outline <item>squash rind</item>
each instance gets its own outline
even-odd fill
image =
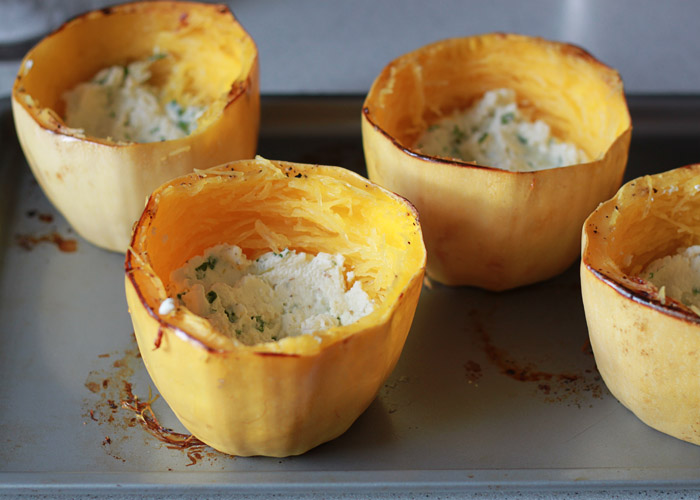
[[[258,159],[233,163],[181,177],[163,185],[153,193],[136,228],[125,262],[125,281],[127,300],[142,358],[158,390],[187,429],[204,442],[221,451],[236,455],[286,456],[300,454],[343,433],[368,406],[396,364],[412,322],[422,284],[426,254],[416,213],[409,203],[353,173],[337,167],[313,166]],[[289,189],[290,183],[320,183],[332,196],[325,198],[328,205],[298,201],[301,209],[330,210],[335,196],[352,197],[353,215],[368,223],[357,231],[372,234],[373,222],[383,229],[367,239],[370,246],[363,250],[379,261],[385,250],[370,243],[386,240],[402,251],[388,253],[385,265],[394,275],[387,275],[389,287],[381,287],[383,299],[371,314],[352,324],[312,335],[285,338],[281,341],[248,346],[215,332],[207,322],[183,309],[172,315],[160,316],[157,306],[166,296],[163,274],[221,237],[231,244],[248,244],[247,255],[257,244],[252,236],[238,242],[235,231],[226,232],[227,221],[259,217],[245,210],[243,201],[237,208],[221,198],[226,190],[234,190],[237,201],[274,183],[265,196],[274,196],[278,189]],[[211,231],[211,240],[187,246],[188,223],[180,217],[182,213],[221,209],[226,212],[215,221],[205,217],[202,224],[211,228],[198,234],[195,241]],[[292,212],[278,214],[283,220],[275,230],[287,229],[292,246],[303,239],[303,235],[295,233]],[[338,235],[324,250],[343,244],[344,236]],[[260,199],[261,218],[267,222],[266,203]],[[181,214],[164,211],[186,204]],[[379,292],[369,284],[371,297]],[[244,171],[242,176],[222,174]],[[174,199],[167,209],[167,197]],[[169,244],[159,246],[163,237]],[[191,216],[201,220],[201,212]]]
[[[631,134],[631,123],[619,75],[582,50],[573,46],[519,35],[491,34],[446,40],[420,48],[393,61],[377,77],[365,100],[362,116],[362,136],[369,178],[412,201],[420,213],[428,254],[427,275],[447,285],[473,285],[492,290],[504,290],[544,280],[562,272],[574,262],[580,251],[580,226],[597,204],[613,195],[623,180]],[[412,150],[412,143],[432,119],[466,107],[486,91],[501,87],[513,88],[529,114],[549,122],[555,134],[580,146],[594,159],[586,164],[528,172],[512,172],[445,158],[424,156]]]
[[[134,222],[139,218],[149,193],[168,179],[191,172],[194,167],[206,167],[241,158],[252,158],[256,151],[260,116],[258,48],[225,6],[166,1],[125,4],[84,14],[66,23],[28,52],[22,62],[12,93],[12,106],[17,134],[29,166],[46,195],[80,235],[97,246],[119,252],[126,252]],[[101,68],[150,57],[158,33],[171,34],[176,39],[184,22],[193,31],[186,34],[197,43],[211,43],[210,51],[226,50],[231,58],[238,58],[236,73],[225,76],[222,69],[215,69],[220,87],[207,89],[213,114],[201,128],[185,138],[155,143],[117,143],[105,138],[86,137],[67,127],[59,117],[63,106],[61,94],[76,84],[89,78]],[[206,28],[218,32],[218,42],[207,42],[197,30]],[[128,26],[119,37],[108,36],[109,31]],[[214,43],[224,44],[229,48],[215,50]]]
[[[610,392],[626,407],[650,427],[685,441],[700,445],[700,318],[683,304],[661,296],[654,286],[638,277],[642,269],[653,260],[674,253],[676,249],[700,243],[699,219],[693,215],[700,200],[696,200],[700,177],[700,165],[691,165],[659,174],[639,178],[626,183],[612,199],[601,204],[586,220],[582,233],[582,258],[580,268],[582,295],[590,339],[598,369]],[[676,220],[695,231],[681,232],[673,223],[674,215],[666,210],[670,207],[682,207],[684,216],[676,216]]]

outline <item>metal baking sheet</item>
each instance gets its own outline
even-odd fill
[[[399,363],[371,406],[344,435],[303,455],[291,458],[233,458],[192,442],[174,443],[183,436],[151,433],[139,423],[136,412],[123,406],[133,394],[142,402],[157,394],[138,354],[123,292],[123,256],[93,247],[76,235],[43,195],[25,163],[14,132],[8,100],[0,102],[0,422],[0,495],[107,494],[323,494],[353,493],[367,495],[431,492],[628,490],[700,488],[700,448],[661,434],[644,425],[610,395],[598,374],[589,345],[578,280],[578,263],[554,280],[504,293],[491,293],[472,288],[424,287],[413,325]],[[340,165],[364,173],[360,133],[361,98],[306,97],[274,98],[263,98],[263,118],[259,153],[269,158]],[[699,161],[700,98],[644,98],[630,99],[634,129],[627,179]],[[151,408],[162,426],[186,434],[162,399],[155,399]]]

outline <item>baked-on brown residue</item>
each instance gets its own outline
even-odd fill
[[[508,352],[494,345],[488,332],[479,318],[477,311],[473,310],[470,313],[475,330],[479,334],[483,349],[490,362],[496,366],[501,373],[515,380],[523,382],[538,382],[537,388],[551,402],[562,402],[583,392],[590,393],[592,397],[600,399],[603,391],[600,377],[594,369],[586,369],[581,373],[566,372],[556,373],[542,370],[531,363],[517,361]],[[479,366],[472,361],[468,361],[464,366],[467,371],[467,379],[474,371],[474,365]],[[583,355],[587,354],[587,346],[583,345],[582,350]],[[580,402],[573,402],[580,406]]]
[[[163,329],[162,325],[160,325],[157,332],[156,338],[154,342],[154,350],[159,348],[161,344],[163,335]]]
[[[502,373],[518,381],[534,382],[549,381],[553,379],[560,380],[575,380],[579,378],[579,375],[571,373],[551,373],[540,370],[528,363],[522,364],[516,361],[504,350],[494,345],[486,329],[473,312],[472,317],[477,331],[480,335],[484,351],[491,362],[499,368]]]
[[[26,214],[29,218],[37,217],[39,221],[46,223],[50,223],[53,222],[54,218],[53,214],[47,213],[43,213],[39,212],[36,210],[32,209],[27,211]]]
[[[463,365],[465,369],[467,380],[471,383],[477,383],[483,374],[481,366],[477,363],[470,360]]]
[[[27,251],[31,251],[38,243],[46,242],[55,244],[60,251],[70,253],[77,251],[77,240],[63,237],[54,231],[55,232],[40,236],[36,236],[24,234],[17,234],[16,239],[19,246]]]
[[[124,398],[121,402],[121,406],[136,413],[138,421],[142,426],[146,430],[155,437],[166,444],[168,449],[175,449],[186,450],[187,456],[190,460],[189,466],[196,464],[198,460],[202,459],[206,445],[201,441],[192,435],[176,432],[161,425],[152,409],[151,404],[156,400],[158,396],[153,397],[150,393],[148,400],[142,401],[132,393],[132,385],[128,382],[124,381]]]

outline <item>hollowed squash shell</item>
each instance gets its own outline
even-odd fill
[[[664,296],[657,288],[639,277],[642,270],[653,260],[676,253],[677,249],[700,244],[700,165],[693,165],[655,175],[642,177],[625,184],[613,198],[600,205],[585,222],[582,239],[581,286],[590,339],[598,369],[610,392],[625,406],[649,426],[683,440],[700,445],[700,317],[681,303]]]
[[[631,133],[631,122],[619,75],[581,49],[565,44],[512,34],[491,34],[438,41],[402,56],[387,65],[374,82],[365,100],[362,116],[362,134],[369,178],[412,201],[420,213],[428,254],[427,275],[448,285],[473,285],[493,290],[502,290],[543,280],[562,272],[573,263],[579,254],[581,224],[598,203],[612,196],[623,181]],[[412,149],[421,132],[438,118],[466,108],[487,91],[499,88],[514,89],[519,106],[531,119],[541,119],[549,124],[555,137],[575,143],[593,159],[589,163],[532,172],[512,172],[452,159],[422,155]]]
[[[199,3],[160,1],[125,4],[88,13],[71,20],[38,43],[23,59],[12,93],[12,107],[19,141],[33,173],[47,196],[80,235],[95,245],[123,253],[128,245],[133,224],[138,218],[151,191],[167,180],[191,171],[196,166],[202,168],[242,158],[252,158],[256,151],[260,116],[258,58],[256,45],[225,6]],[[68,128],[62,118],[65,107],[62,95],[79,83],[88,80],[105,67],[123,65],[152,56],[156,47],[168,56],[152,65],[152,84],[165,89],[165,100],[175,99],[182,105],[207,105],[208,109],[193,133],[181,139],[149,143],[118,143],[106,138],[90,137]]]
[[[125,264],[126,295],[140,351],[155,385],[186,428],[205,443],[229,454],[281,456],[300,454],[343,433],[368,406],[398,360],[413,317],[420,292],[426,257],[417,213],[408,202],[344,168],[257,160],[236,162],[175,179],[156,189],[135,229]],[[223,242],[240,246],[250,259],[270,250],[294,249],[315,254],[319,252],[342,253],[376,306],[373,312],[357,322],[314,334],[285,338],[279,341],[247,346],[214,330],[209,322],[182,307],[164,317],[158,310],[165,297],[171,271],[207,248]]]

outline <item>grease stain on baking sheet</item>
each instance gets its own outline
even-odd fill
[[[163,444],[165,449],[180,451],[185,457],[184,466],[191,466],[206,462],[211,464],[223,458],[235,458],[212,449],[190,434],[180,433],[165,427],[161,424],[152,406],[159,396],[150,394],[144,399],[134,394],[132,383],[136,370],[143,370],[141,357],[132,332],[131,339],[131,347],[123,352],[98,354],[97,363],[103,367],[89,372],[84,384],[89,394],[83,401],[83,425],[93,425],[104,426],[104,433],[97,444],[101,446],[110,457],[125,463],[129,457],[125,444],[128,440],[134,438],[134,429],[142,429],[145,444],[151,444],[154,439]]]
[[[167,448],[184,451],[187,457],[190,461],[186,466],[196,465],[202,459],[207,451],[207,446],[193,435],[189,434],[176,432],[161,425],[155,413],[152,408],[152,404],[158,397],[149,393],[149,398],[143,401],[133,394],[131,383],[124,381],[123,399],[121,401],[121,407],[132,411],[136,416],[137,420],[145,430],[162,442],[165,443]]]
[[[603,395],[603,389],[602,380],[596,368],[589,345],[584,344],[581,350],[582,355],[590,358],[591,367],[582,369],[563,372],[550,371],[540,368],[536,364],[520,359],[504,349],[495,345],[477,310],[472,310],[469,314],[481,344],[482,350],[489,362],[497,368],[500,373],[514,380],[536,384],[537,392],[544,396],[546,402],[559,403],[581,407],[588,403],[588,407],[592,406],[587,398],[602,399]],[[470,384],[476,384],[483,374],[480,365],[471,359],[464,364],[466,378]]]
[[[408,393],[406,385],[410,382],[410,378],[406,376],[401,376],[397,378],[391,378],[384,383],[379,392],[379,397],[384,401],[388,413],[392,414],[402,408],[406,408],[412,404],[412,402],[407,396]]]

